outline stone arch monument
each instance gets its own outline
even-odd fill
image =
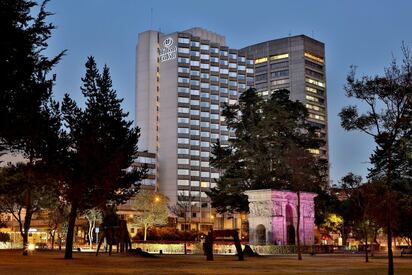
[[[296,192],[265,189],[263,190],[252,190],[244,192],[248,196],[250,212],[248,216],[249,224],[249,240],[251,244],[276,244],[280,245],[291,244],[296,244],[297,234],[296,230],[297,226],[297,196]],[[301,201],[300,234],[301,245],[310,245],[314,244],[314,199],[317,195],[313,193],[305,192],[301,192]]]

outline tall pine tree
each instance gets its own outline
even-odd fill
[[[102,74],[98,70],[94,58],[89,56],[86,66],[86,72],[81,89],[86,101],[86,107],[82,109],[66,94],[63,101],[62,110],[67,129],[64,137],[67,141],[66,156],[61,166],[62,183],[61,188],[64,198],[70,205],[71,209],[69,217],[65,256],[66,259],[71,259],[74,233],[74,228],[77,215],[82,211],[96,207],[104,209],[107,203],[123,203],[137,192],[140,185],[139,181],[145,177],[146,169],[137,170],[131,166],[137,153],[137,144],[139,136],[139,128],[132,126],[132,122],[125,120],[128,115],[121,108],[122,99],[117,98],[117,93],[112,87],[112,83],[108,67],[104,66]]]

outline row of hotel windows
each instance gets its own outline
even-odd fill
[[[202,181],[202,182],[191,180],[183,180],[181,179],[177,181],[178,185],[182,186],[186,186],[199,187],[199,186],[205,188],[209,187],[209,185],[214,185],[213,181],[212,183],[211,183],[207,181]]]
[[[284,59],[289,57],[289,54],[287,53],[283,53],[285,54],[279,54],[268,57],[270,58],[266,57],[259,58],[255,60],[255,64],[258,64],[266,62],[269,60],[275,60]]]
[[[190,125],[197,126],[199,126],[203,128],[208,128],[218,130],[220,128],[221,131],[228,131],[228,127],[223,125],[215,124],[203,121],[195,120],[197,119],[193,119],[191,120],[190,121]],[[183,129],[184,128],[180,128],[178,129]],[[182,131],[184,130],[180,130]]]
[[[199,196],[203,198],[208,198],[207,194],[205,192],[195,191],[183,190],[179,190],[180,195],[186,197],[199,197]],[[195,214],[197,213],[192,213]],[[195,215],[194,217],[196,217]]]
[[[208,98],[210,97],[213,100],[218,100],[217,95],[209,95],[208,91],[204,91],[200,92],[200,90],[194,89],[190,89],[186,87],[178,87],[178,93],[184,93],[198,96],[200,95],[201,97]],[[210,88],[211,91],[218,91],[220,92],[222,96],[225,94],[230,93],[228,94],[232,95],[236,96],[238,92],[236,91],[238,90],[230,90],[227,88],[211,85]],[[224,97],[219,98],[222,100],[222,98]]]
[[[188,165],[197,167],[201,166],[199,167],[209,168],[210,166],[210,165],[209,161],[190,160],[189,159],[179,158],[178,160],[178,164],[184,165]]]
[[[186,73],[191,75],[192,76],[200,76],[200,78],[205,79],[211,79],[209,80],[214,81],[218,82],[220,77],[216,76],[212,76],[211,77],[209,73],[202,73],[198,70],[192,70],[186,67],[178,67],[178,72],[181,73]],[[215,68],[210,70],[213,72],[219,72],[222,70],[223,74],[227,74],[230,76],[228,77],[237,78],[242,80],[246,79],[246,75],[230,71],[230,73],[227,69],[214,69],[217,68],[218,67],[212,67]],[[249,72],[253,74],[253,69],[250,69]]]
[[[179,77],[178,79],[178,83],[189,84],[193,85],[194,86],[201,86],[199,87],[205,89],[209,89],[209,88],[213,91],[218,91],[219,89],[219,87],[214,85],[210,85],[209,83],[201,82],[198,80],[189,80],[189,78],[185,78]],[[245,89],[246,88],[246,84],[233,81],[229,81],[225,84],[229,84],[229,86],[238,87],[241,89]]]
[[[229,73],[229,69],[221,69],[217,66],[212,66],[207,63],[200,63],[200,61],[192,60],[188,58],[182,57],[178,57],[178,62],[182,64],[190,64],[190,66],[195,67],[199,67],[202,69],[210,69],[210,71],[215,72],[219,72],[222,74],[227,74]],[[246,73],[253,74],[254,70],[251,68],[247,68],[243,65],[239,65],[230,63],[228,68],[237,68],[238,71],[246,71]]]
[[[224,50],[220,50],[219,48],[211,47],[207,44],[201,44],[200,42],[196,41],[192,41],[188,38],[179,37],[178,39],[178,43],[183,44],[190,45],[190,46],[199,48],[203,51],[210,51],[210,53],[215,54],[219,54],[223,56],[227,56],[231,59],[236,59],[241,62],[246,62],[249,64],[253,65],[253,60],[248,60],[243,56],[239,56],[236,54],[232,53],[228,53],[228,51]]]
[[[187,138],[178,138],[178,144],[188,145],[189,144],[195,146],[199,146],[199,145],[206,148],[209,148],[209,145],[204,145],[202,141],[202,143],[199,142],[199,140],[190,140]],[[225,141],[229,140],[229,136],[225,135],[221,135],[220,138],[221,140]],[[203,132],[202,133],[202,137],[209,137],[207,133],[209,132]],[[219,139],[219,136],[211,136],[211,139]],[[222,128],[227,126],[221,126]],[[203,133],[204,133],[206,134],[203,135]],[[216,133],[215,135],[217,135]]]
[[[186,54],[190,54],[192,56],[198,57],[202,60],[209,60],[212,62],[220,63],[223,65],[228,65],[232,64],[236,65],[236,63],[229,63],[228,60],[224,59],[219,59],[218,57],[210,56],[209,54],[205,54],[201,53],[198,51],[189,50],[189,48],[183,48],[179,47],[178,49],[178,53]],[[238,61],[241,62],[246,62],[246,58],[244,57],[239,57]],[[229,54],[229,58],[232,59],[236,59],[236,55],[234,54]],[[252,61],[251,60],[246,64],[250,65],[253,65]]]
[[[189,155],[189,152],[191,156],[199,156],[205,158],[209,158],[211,153],[203,151],[201,152],[198,150],[192,150],[185,148],[178,148],[177,150],[179,155]]]
[[[203,122],[199,122],[199,120],[191,120],[191,125],[195,126],[199,126],[200,125],[203,129],[204,127],[212,129],[219,130],[219,128],[223,131],[228,131],[228,130],[227,126],[212,123],[201,121]],[[189,129],[187,128],[180,128],[179,126],[178,131],[178,133],[185,134],[189,134]],[[199,130],[192,130],[191,134],[194,135],[199,135],[199,132],[195,132]]]
[[[219,139],[219,138],[224,141],[225,141],[229,140],[229,136],[225,135],[218,136],[220,135],[218,134],[212,133],[196,130],[190,130],[191,137],[192,136],[198,136],[206,138],[210,138],[209,137],[213,140],[214,139]],[[183,141],[179,144],[190,144],[185,142],[187,141]],[[221,126],[221,128],[225,128],[227,126]],[[182,129],[181,127],[180,129]],[[188,155],[188,152],[187,153]]]
[[[206,178],[218,179],[220,175],[218,174],[220,173],[213,173],[203,171],[201,172],[197,170],[182,169],[178,169],[177,174],[183,176],[198,176]]]

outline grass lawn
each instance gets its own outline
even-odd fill
[[[364,263],[364,259],[360,256],[334,255],[318,255],[314,256],[304,255],[303,261],[298,261],[295,256],[265,256],[254,258],[247,258],[242,262],[237,261],[237,256],[215,256],[215,261],[208,263],[203,255],[162,255],[155,258],[146,258],[114,254],[110,257],[103,253],[97,257],[91,253],[74,253],[74,260],[63,260],[63,253],[59,252],[37,251],[28,257],[23,257],[20,251],[0,251],[0,274],[92,274],[264,274],[372,274],[386,274],[386,265],[387,261],[385,257],[372,258],[370,263]],[[412,257],[395,257],[395,274],[412,274]]]

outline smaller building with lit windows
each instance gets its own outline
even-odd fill
[[[266,97],[281,89],[286,89],[290,91],[290,98],[293,100],[298,100],[304,104],[309,111],[308,121],[319,128],[319,136],[325,141],[325,145],[319,148],[313,148],[309,151],[315,155],[328,160],[328,133],[327,110],[327,100],[325,58],[325,45],[321,42],[304,35],[299,35],[267,41],[242,48],[239,52],[248,56],[254,58],[254,73],[255,87],[260,95]]]

